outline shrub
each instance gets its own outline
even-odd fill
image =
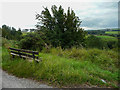
[[[88,36],[88,37],[85,42],[86,42],[86,47],[89,48],[96,48],[103,49],[105,46],[106,48],[106,46],[105,42],[101,39],[95,36],[91,35],[92,36]]]
[[[5,39],[7,38],[2,38],[2,46],[7,47],[5,48],[11,47],[18,48],[18,41],[11,40]]]
[[[108,41],[107,43],[106,41],[108,48],[112,49],[115,48],[119,47],[118,46],[117,44],[119,43],[116,41]]]
[[[23,37],[23,40],[22,38],[19,44],[20,48],[25,49],[38,50],[42,50],[45,45],[45,43],[43,39],[41,38],[39,34],[35,33],[30,33],[26,35]]]
[[[105,35],[101,36],[95,36],[98,37],[100,40],[101,38],[104,43],[106,49],[111,49],[119,47],[118,46],[118,39],[116,37]],[[102,43],[102,42],[101,41],[101,43]]]

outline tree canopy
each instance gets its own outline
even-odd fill
[[[51,44],[55,47],[61,46],[63,48],[69,48],[73,46],[76,46],[83,45],[83,43],[85,36],[86,33],[85,32],[81,27],[80,29],[80,25],[82,21],[76,16],[73,10],[68,7],[67,13],[65,13],[63,7],[62,9],[62,5],[61,7],[60,5],[58,9],[57,6],[53,5],[51,8],[51,14],[47,7],[45,8],[44,9],[41,13],[36,15],[36,20],[37,18],[38,22],[36,26],[38,28],[38,32],[40,31],[44,32],[48,39],[49,41],[50,39]]]
[[[2,25],[2,29],[1,27],[2,31],[2,37],[3,37],[10,40],[20,40],[21,38],[22,33],[20,28],[19,27],[18,32],[14,27],[10,27],[6,25]]]

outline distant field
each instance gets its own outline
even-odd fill
[[[31,32],[22,32],[23,36],[27,35],[27,34]]]
[[[105,36],[101,35],[102,36],[95,36],[98,37],[106,41],[111,40],[113,41],[114,39],[116,42],[117,38],[111,36],[107,36],[103,35]]]
[[[103,36],[102,34],[101,36],[97,36],[95,37],[106,38],[114,38],[116,37],[108,36],[103,35],[105,36]]]
[[[27,34],[27,32],[22,32],[23,36]]]
[[[109,34],[116,34],[120,33],[120,31],[107,31],[104,33]]]

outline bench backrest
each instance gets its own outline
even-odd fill
[[[18,55],[21,57],[23,56],[30,57],[34,59],[37,58],[38,60],[38,56],[39,52],[35,51],[32,51],[21,49],[9,48],[11,53]],[[36,55],[37,55],[37,56],[36,57]]]

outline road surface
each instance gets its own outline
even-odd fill
[[[19,78],[12,75],[10,75],[4,71],[3,72],[0,68],[0,76],[3,76],[1,77],[0,77],[0,81],[2,81],[2,83],[0,83],[0,86],[2,86],[2,88],[52,88],[52,87],[45,84],[42,84],[38,82],[31,80],[23,78]]]

